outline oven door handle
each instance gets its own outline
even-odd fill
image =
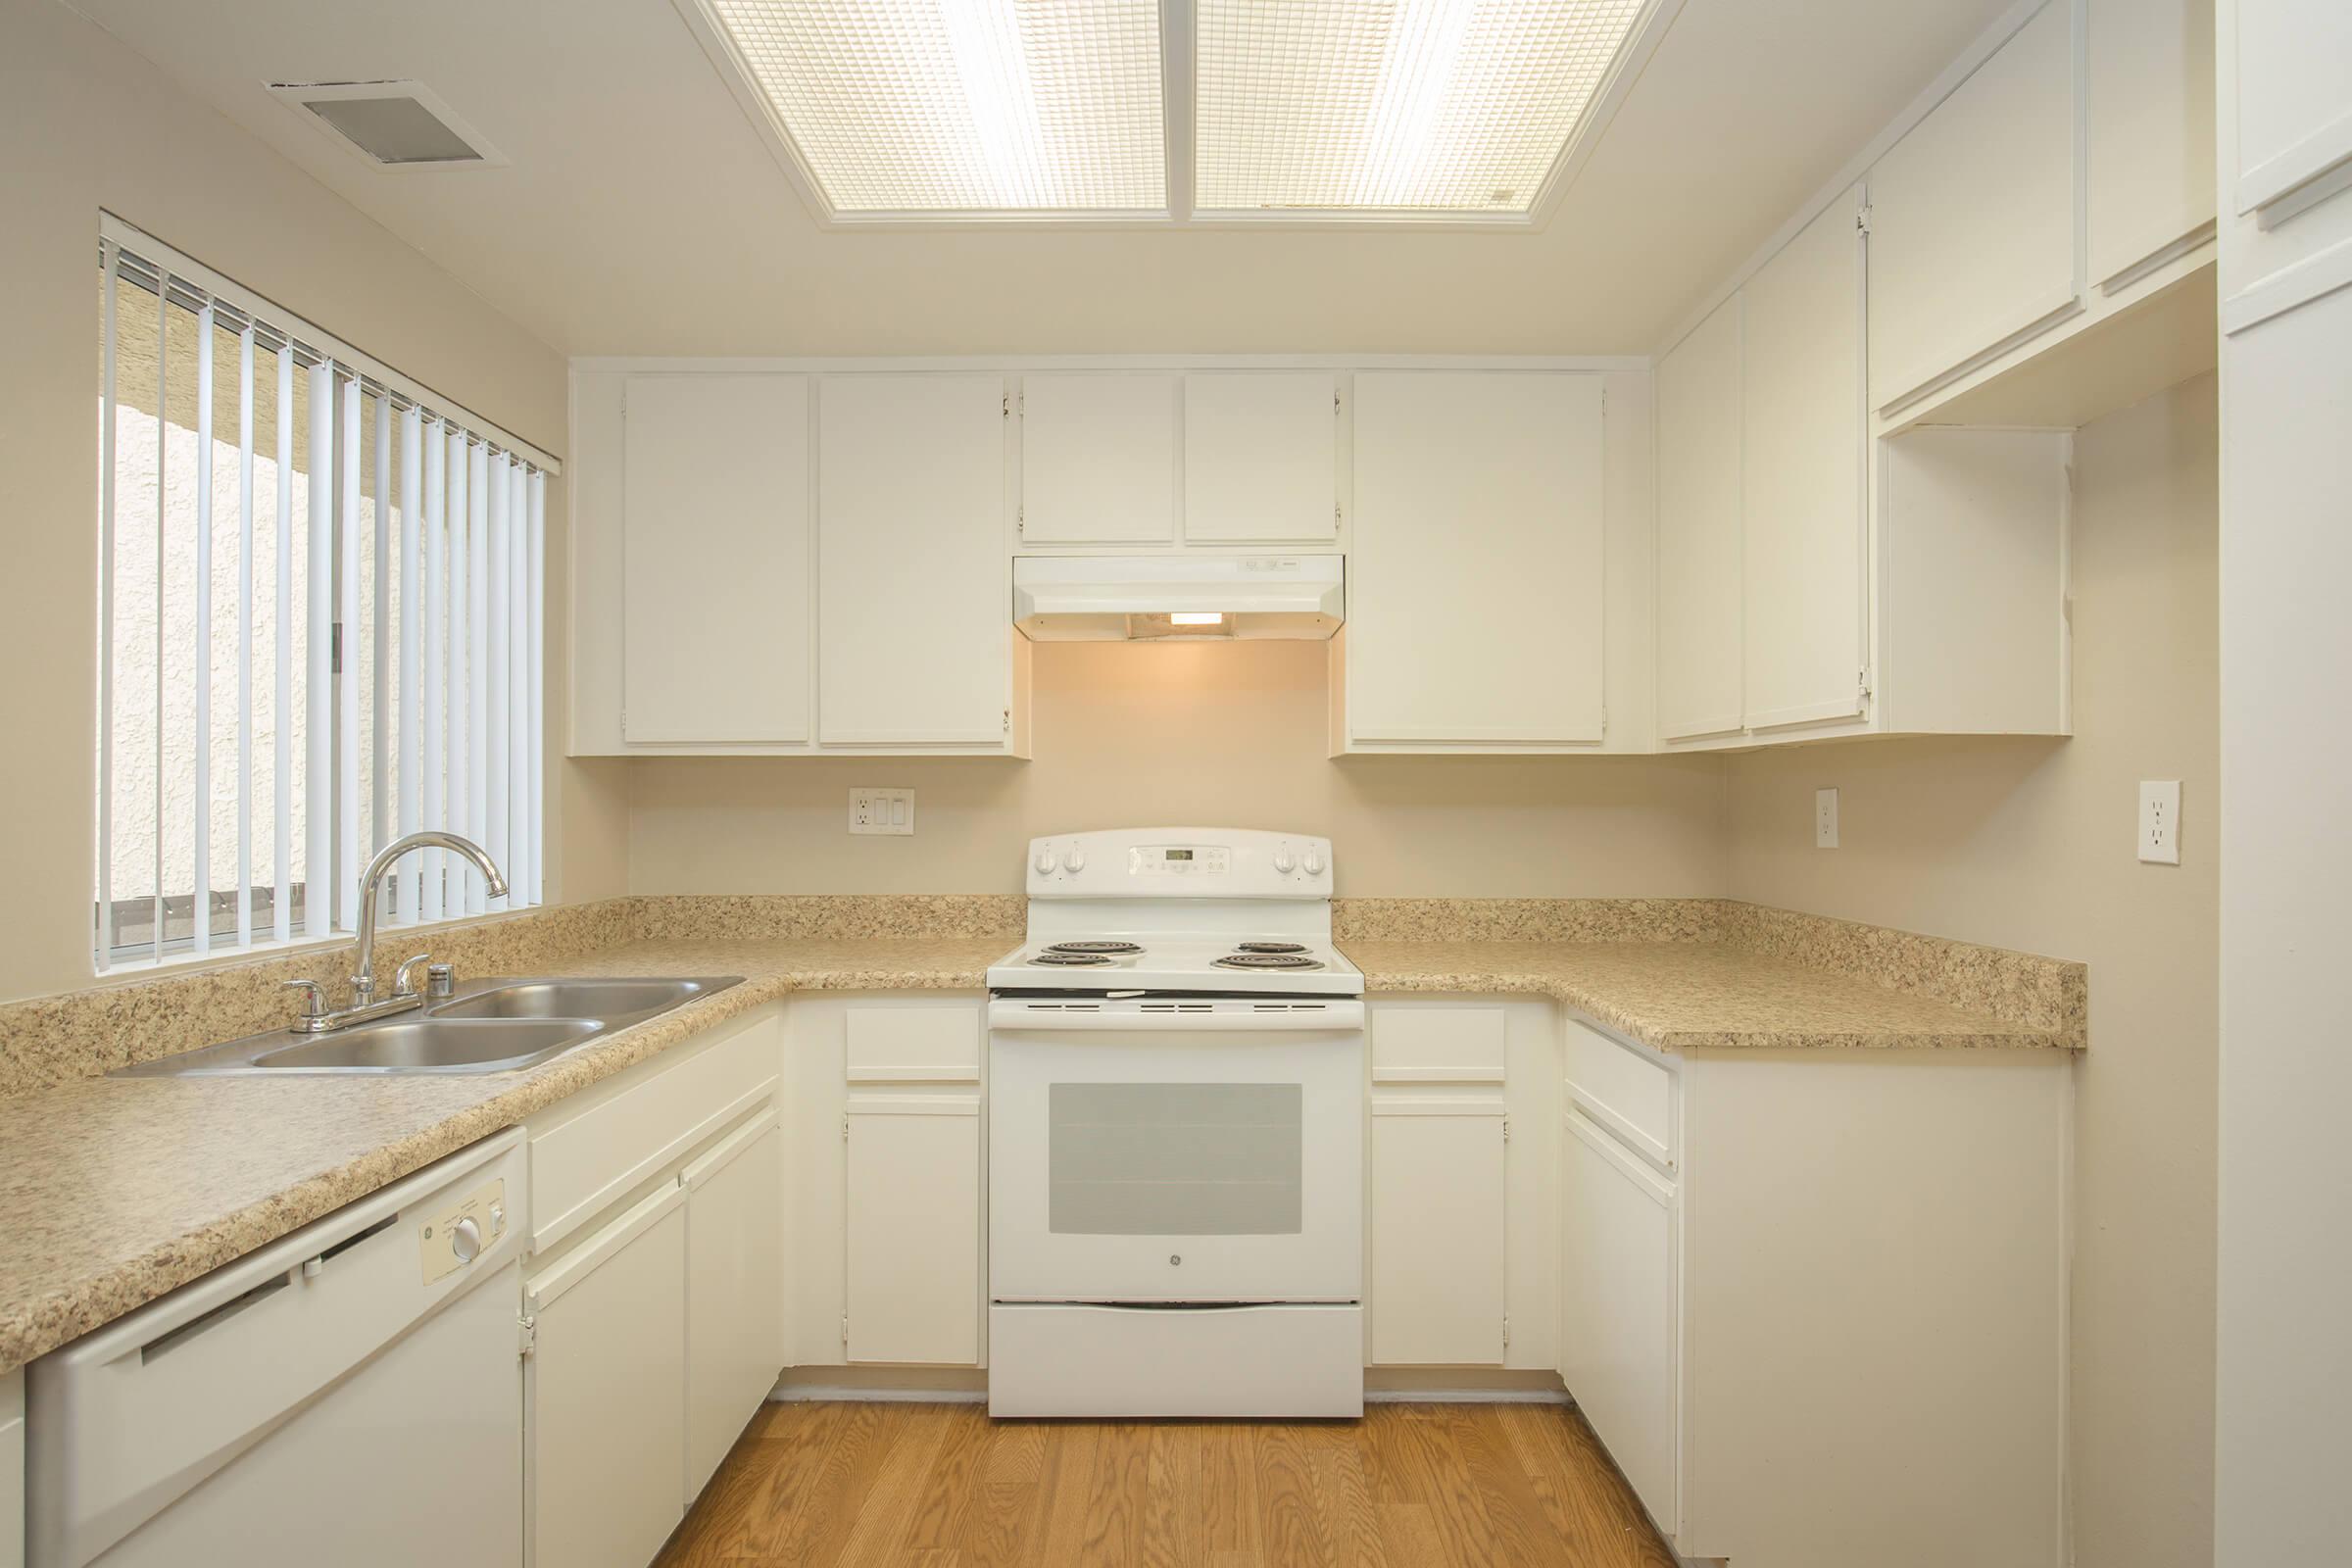
[[[1353,999],[1316,1003],[1221,1003],[1206,1006],[1177,1003],[1036,1003],[1003,1000],[990,1003],[989,1027],[996,1032],[1356,1032],[1364,1029],[1364,1004]]]

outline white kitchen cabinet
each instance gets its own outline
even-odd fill
[[[1349,622],[1335,643],[1335,751],[1477,751],[1570,750],[1596,746],[1603,733],[1602,380],[1596,373],[1523,371],[1379,371],[1354,377],[1352,546],[1348,565]]]
[[[782,1303],[787,1263],[778,1210],[784,1190],[783,1136],[772,1105],[685,1167],[680,1180],[686,1192],[686,1501],[700,1493],[773,1388],[787,1361]]]
[[[1195,371],[1184,379],[1184,530],[1191,544],[1292,542],[1330,543],[1338,532],[1337,377],[1329,370],[1295,371]]]
[[[808,378],[801,374],[630,375],[624,393],[621,734],[627,744],[799,743],[808,739],[809,643]]]
[[[2212,0],[2085,0],[2084,34],[2085,155],[2088,280],[2113,292],[2153,259],[2188,240],[2215,220],[2216,199],[2213,110],[2215,26]]]
[[[1660,740],[1669,742],[1737,731],[1742,723],[1741,622],[1742,299],[1735,294],[1658,361],[1655,373],[1657,462],[1656,615],[1657,726]]]
[[[979,1363],[982,1303],[981,1102],[978,1094],[850,1097],[847,1104],[845,1353],[851,1361],[969,1365]]]
[[[1572,1108],[1566,1116],[1562,1183],[1560,1370],[1564,1383],[1652,1517],[1669,1535],[1678,1531],[1677,1251],[1674,1184],[1643,1163],[1582,1112]]]
[[[2081,306],[2077,236],[2077,109],[2073,7],[2069,0],[2048,0],[2036,14],[1877,163],[1870,174],[1869,382],[1871,406],[1883,411],[1897,407],[2008,341]]]
[[[1385,1097],[1375,1092],[1370,1122],[1370,1207],[1369,1359],[1372,1364],[1500,1364],[1504,1361],[1506,1215],[1504,1105],[1499,1098]]]
[[[2352,163],[2352,107],[2347,107],[2345,82],[2352,79],[2352,10],[2337,0],[2240,0],[2230,20],[2236,45],[2232,100],[2235,157],[2230,169],[2235,214],[2278,211],[2288,215],[2306,205],[2301,199],[2278,205],[2291,194],[2310,195],[2339,186],[2344,166]]]
[[[963,748],[1004,753],[1013,748],[1014,633],[1010,626],[1010,561],[1005,528],[1004,378],[995,374],[862,374],[826,376],[818,381],[818,739],[826,745]]]
[[[1026,374],[1021,390],[1021,510],[1019,535],[1024,544],[1165,545],[1173,541],[1175,521],[1177,377],[1171,373],[1071,372]]]
[[[25,1428],[24,1423],[24,1372],[20,1368],[0,1375],[0,1568],[22,1568],[25,1538],[24,1497]]]
[[[1744,723],[1751,730],[1851,717],[1861,712],[1866,573],[1863,239],[1857,227],[1861,191],[1833,203],[1759,270],[1745,286],[1740,507],[1741,627]]]
[[[683,1514],[686,1456],[686,1192],[671,1182],[627,1210],[525,1283],[524,1301],[536,1341],[524,1363],[527,1558],[534,1568],[645,1568]]]

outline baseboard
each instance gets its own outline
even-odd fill
[[[976,1368],[918,1366],[812,1366],[788,1369],[767,1397],[773,1402],[827,1401],[982,1402],[987,1398],[988,1373]],[[1554,1373],[1464,1366],[1368,1368],[1364,1374],[1364,1400],[1369,1403],[1506,1403],[1572,1404],[1572,1400]]]

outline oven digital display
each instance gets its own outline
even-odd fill
[[[1227,872],[1230,867],[1230,851],[1227,847],[1202,845],[1181,846],[1133,847],[1129,852],[1129,873],[1139,875],[1214,875]]]
[[[1189,849],[1171,849],[1164,852],[1166,859],[1172,861],[1191,861],[1194,858],[1194,852]]]

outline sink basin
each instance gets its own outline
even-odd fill
[[[511,1070],[542,1061],[605,1030],[606,1024],[591,1018],[509,1018],[493,1020],[409,1016],[314,1037],[255,1054],[245,1066],[251,1071],[369,1072],[481,1072]]]
[[[665,1011],[713,989],[714,982],[693,979],[580,978],[487,981],[486,986],[432,1007],[435,1018],[521,1020],[597,1018],[615,1028]]]
[[[742,976],[709,977],[488,978],[470,983],[449,999],[428,1007],[318,1035],[273,1031],[115,1070],[117,1076],[196,1076],[229,1074],[315,1073],[460,1074],[510,1071],[539,1064],[607,1033],[645,1021],[696,999],[740,983]]]

